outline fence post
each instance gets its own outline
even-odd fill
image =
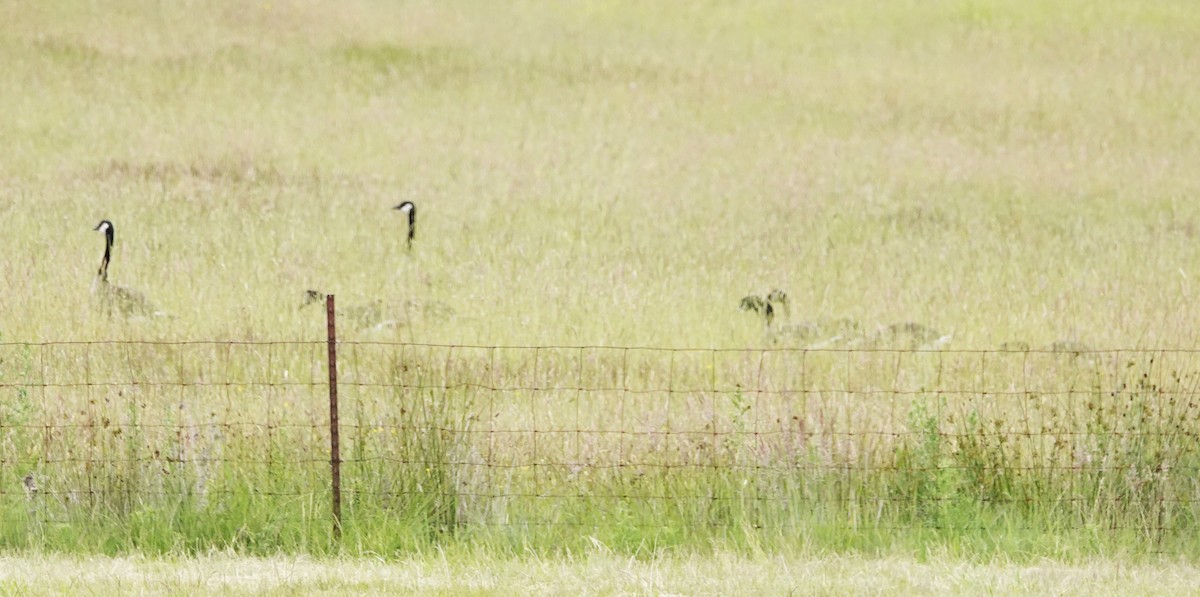
[[[330,452],[332,499],[333,533],[336,540],[340,540],[342,535],[340,461],[338,406],[337,364],[336,333],[335,296],[331,294],[326,296],[327,334],[329,384],[330,428]]]

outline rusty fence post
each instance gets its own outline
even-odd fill
[[[330,430],[330,453],[332,500],[333,533],[336,540],[340,540],[342,534],[340,460],[338,405],[337,356],[335,301],[334,294],[326,295],[327,335],[329,386]]]

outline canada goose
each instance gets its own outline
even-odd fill
[[[355,329],[396,327],[400,323],[394,320],[385,319],[385,306],[381,300],[374,300],[365,304],[336,308],[336,314],[340,319],[344,319]],[[299,308],[303,308],[316,303],[323,303],[326,295],[322,292],[310,289],[305,291],[305,298]]]
[[[785,315],[790,315],[787,294],[780,289],[772,289],[764,298],[757,295],[749,295],[741,299],[739,310],[746,311],[751,311],[762,316],[764,323],[764,335],[773,342],[777,342],[784,336],[792,337],[796,335],[797,330],[791,325],[786,325],[773,327],[778,305],[783,309]]]
[[[785,316],[790,318],[790,305],[787,293],[780,289],[774,287],[767,295],[765,299],[768,304],[778,305],[781,306],[784,312]]]
[[[106,240],[105,249],[101,265],[93,282],[92,289],[93,295],[98,297],[101,310],[107,315],[111,316],[114,308],[124,316],[152,316],[161,315],[143,294],[131,288],[111,284],[108,279],[108,269],[115,237],[115,230],[113,224],[107,220],[102,220],[94,230],[104,232]]]
[[[790,317],[790,307],[787,294],[782,290],[776,288],[771,290],[764,298],[757,295],[749,295],[741,299],[740,308],[743,311],[752,311],[760,314],[765,318],[768,328],[773,321],[775,314],[775,305],[779,305],[783,309],[785,316]]]
[[[1044,346],[1034,349],[1029,342],[1023,341],[1011,341],[1000,344],[999,349],[1002,352],[1028,352],[1032,350],[1036,352],[1068,353],[1074,356],[1080,356],[1085,353],[1093,352],[1093,349],[1087,345],[1076,341],[1060,340]]]
[[[764,321],[764,334],[770,341],[775,342],[804,343],[820,333],[820,326],[811,322],[804,322],[800,324],[790,324],[772,327],[775,319],[776,311],[775,305],[779,305],[787,316],[791,314],[786,293],[778,289],[773,289],[764,298],[757,295],[749,295],[741,299],[739,307],[742,311],[754,312],[762,316]]]
[[[946,345],[952,338],[953,334],[941,334],[936,330],[920,323],[910,321],[892,324],[885,327],[881,327],[871,336],[865,339],[867,346],[885,348],[906,348],[911,350],[926,349],[938,349]]]
[[[1031,345],[1025,341],[1009,341],[1000,344],[999,349],[1002,352],[1027,352],[1031,350]]]
[[[1041,349],[1043,351],[1069,355],[1074,360],[1080,360],[1090,362],[1094,362],[1098,357],[1093,348],[1081,342],[1068,340],[1059,340]]]
[[[1071,353],[1077,356],[1083,353],[1093,352],[1091,347],[1083,343],[1077,341],[1063,340],[1059,340],[1043,348],[1044,351],[1055,352],[1060,352]]]
[[[769,301],[764,300],[763,298],[757,295],[749,295],[742,298],[739,305],[739,309],[743,311],[752,311],[760,314],[767,320],[768,326],[774,315],[774,310]]]
[[[319,301],[323,299],[325,295],[319,291],[310,289],[305,291],[305,298],[300,307],[302,308]]]
[[[415,205],[410,201],[405,201],[393,208],[402,212],[406,212],[408,217],[407,249],[411,249],[413,241],[415,237],[415,228],[416,212]]]
[[[378,330],[402,327],[414,320],[434,322],[446,320],[455,314],[455,310],[441,301],[435,301],[423,303],[410,299],[399,302],[387,302],[376,299],[367,303],[336,308],[336,315],[341,319],[345,319],[356,329],[370,329]],[[305,291],[304,299],[300,306],[301,309],[313,304],[323,303],[326,295],[321,291],[309,289]],[[392,318],[397,314],[404,314],[400,320]]]

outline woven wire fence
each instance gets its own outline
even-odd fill
[[[329,342],[110,342],[0,343],[0,512],[11,521],[67,522],[101,514],[120,517],[159,507],[216,513],[252,504],[272,520],[329,521],[331,496],[345,504],[337,527],[396,514],[437,528],[643,527],[791,529],[819,523],[864,528],[943,528],[1006,516],[1008,528],[1032,525],[1167,532],[1195,530],[1200,459],[1197,393],[1200,353],[1180,350],[1049,351],[702,349],[464,346],[375,342],[336,342],[338,421],[332,423]]]

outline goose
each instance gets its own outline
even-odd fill
[[[765,301],[769,304],[777,305],[781,306],[784,312],[785,316],[790,318],[790,305],[787,293],[781,289],[773,288],[766,296]]]
[[[1027,352],[1031,350],[1030,342],[1017,340],[1018,341],[1010,341],[1004,342],[999,345],[999,352]]]
[[[403,327],[414,321],[443,321],[455,315],[455,310],[441,301],[421,302],[412,299],[396,302],[388,302],[377,299],[365,303],[336,308],[336,314],[340,320],[345,319],[355,329],[366,329],[379,330]],[[311,289],[305,291],[303,300],[299,308],[303,309],[313,304],[324,304],[326,293]],[[397,314],[404,314],[400,319],[393,318]]]
[[[125,316],[156,316],[161,314],[147,298],[140,292],[132,288],[112,284],[108,278],[108,268],[115,239],[115,228],[110,220],[102,220],[93,230],[105,233],[105,249],[101,264],[98,270],[91,289],[93,296],[97,297],[101,311],[110,317],[116,311]]]
[[[764,322],[764,335],[770,343],[804,347],[811,349],[827,348],[855,342],[861,335],[858,322],[847,318],[823,321],[803,321],[795,323],[788,323],[790,316],[790,305],[787,292],[774,287],[765,296],[749,295],[742,298],[739,305],[740,310],[755,313],[761,316]],[[785,317],[783,325],[775,325],[776,314],[781,309]]]
[[[932,328],[921,323],[905,321],[878,328],[875,333],[864,339],[863,346],[870,348],[878,348],[920,350],[936,350],[942,348],[952,340],[953,333],[943,334]]]
[[[1093,348],[1081,342],[1069,340],[1059,340],[1046,346],[1041,350],[1052,352],[1060,352],[1071,353],[1077,356],[1083,353],[1094,352]]]
[[[1069,355],[1074,360],[1080,360],[1089,362],[1093,362],[1099,358],[1099,354],[1090,346],[1081,342],[1070,340],[1061,340],[1051,343],[1040,350],[1049,352]]]
[[[757,295],[749,295],[742,298],[739,305],[739,309],[743,311],[758,313],[766,319],[768,327],[774,316],[774,310],[770,302]]]
[[[415,235],[415,231],[416,211],[414,203],[410,201],[405,201],[392,208],[408,214],[407,248],[411,250]]]
[[[790,311],[786,293],[778,289],[772,289],[765,298],[758,295],[749,295],[741,299],[739,306],[740,310],[759,314],[764,320],[764,335],[771,341],[776,343],[782,341],[803,342],[820,333],[819,326],[810,322],[798,324],[789,324],[773,327],[776,314],[776,305],[781,306],[786,316]]]
[[[393,319],[387,319],[386,315],[388,310],[382,300],[373,300],[364,304],[336,308],[336,314],[339,319],[347,321],[353,329],[377,328],[381,329],[397,327],[402,323]],[[304,299],[300,307],[302,309],[313,304],[324,304],[326,293],[316,290],[310,289],[305,291]]]
[[[38,491],[38,487],[35,476],[31,471],[24,477],[23,482],[24,487],[27,497],[32,500],[32,499],[36,498]]]

